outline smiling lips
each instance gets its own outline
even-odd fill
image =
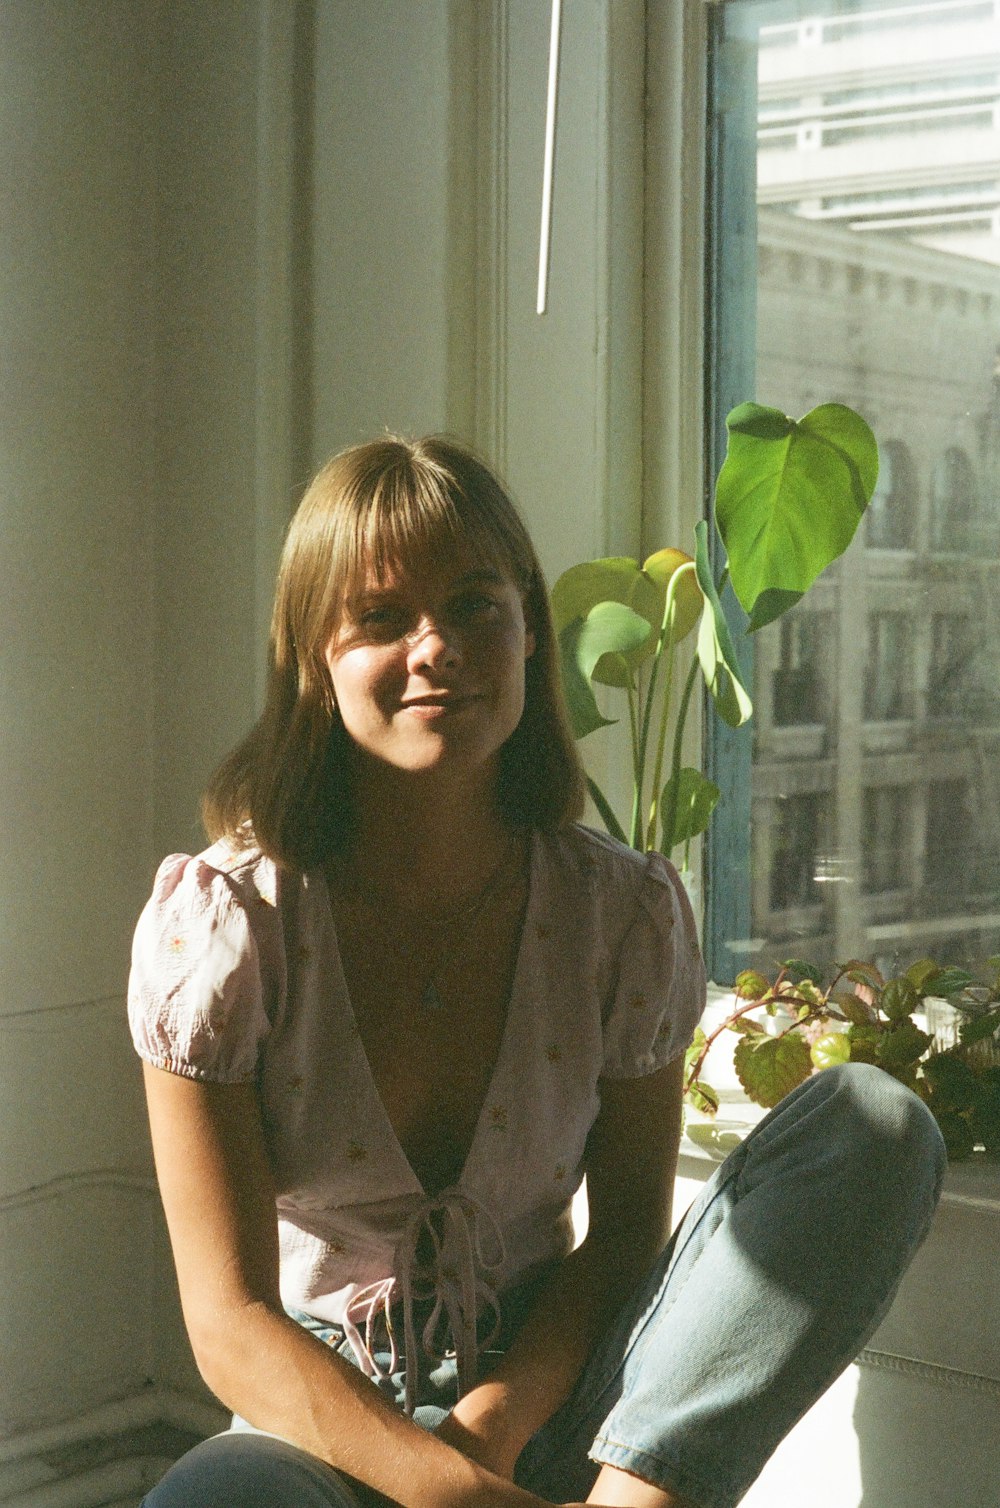
[[[401,704],[404,709],[424,716],[441,716],[459,711],[477,699],[473,696],[454,693],[443,693],[405,699]]]

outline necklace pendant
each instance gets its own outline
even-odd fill
[[[443,1010],[444,1004],[433,979],[425,986],[421,996],[421,1004],[423,1008],[430,1010]]]

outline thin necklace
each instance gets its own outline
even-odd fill
[[[438,988],[438,980],[453,960],[472,925],[488,903],[501,889],[501,882],[518,847],[518,836],[514,834],[500,861],[482,889],[471,901],[447,918],[435,919],[430,924],[437,927],[458,928],[457,934],[447,943],[420,993],[420,1003],[423,1008],[434,1011],[443,1010],[444,1002]],[[355,882],[352,890],[377,917],[385,930],[386,908],[384,899],[365,886]],[[387,938],[390,947],[397,956],[409,962],[415,957],[415,951],[400,934],[398,926],[394,928],[396,939]],[[345,880],[341,871],[341,884]]]

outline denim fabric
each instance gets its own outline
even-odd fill
[[[570,1397],[529,1442],[516,1465],[515,1481],[543,1498],[559,1501],[586,1499],[601,1463],[616,1466],[689,1498],[703,1508],[734,1508],[785,1434],[859,1351],[886,1313],[902,1274],[926,1233],[939,1195],[945,1162],[943,1144],[930,1114],[915,1096],[873,1066],[849,1065],[818,1074],[787,1097],[713,1174],[640,1290],[594,1350]],[[329,1468],[279,1439],[238,1427],[186,1455],[143,1502],[152,1508],[360,1508],[368,1494],[355,1495]],[[454,1367],[446,1362],[421,1381],[417,1421],[431,1429],[454,1399]]]

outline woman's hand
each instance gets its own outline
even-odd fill
[[[515,1464],[521,1448],[520,1442],[512,1437],[506,1427],[506,1389],[487,1380],[462,1397],[437,1428],[436,1434],[465,1457],[505,1480],[512,1480]]]
[[[683,1084],[683,1055],[663,1068],[637,1080],[602,1080],[601,1107],[587,1143],[589,1230],[584,1242],[553,1269],[540,1288],[531,1311],[516,1339],[486,1379],[462,1397],[436,1434],[472,1462],[511,1482],[520,1451],[568,1396],[596,1340],[640,1282],[664,1244],[670,1229],[670,1202],[678,1152]]]

